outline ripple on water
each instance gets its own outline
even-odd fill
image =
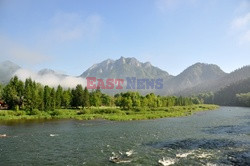
[[[226,139],[185,139],[185,140],[162,142],[151,143],[147,144],[147,145],[160,150],[166,155],[160,160],[163,163],[168,164],[172,161],[181,165],[186,163],[187,164],[194,165],[198,164],[199,165],[206,165],[209,163],[211,165],[219,163],[229,165],[242,163],[243,161],[249,165],[250,163],[250,154],[249,143],[243,142],[239,142]],[[157,151],[152,152],[155,153],[163,154]]]

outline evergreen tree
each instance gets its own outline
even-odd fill
[[[44,101],[43,99],[44,106],[44,110],[47,111],[51,110],[51,97],[50,96],[51,92],[51,88],[50,87],[46,85],[44,88],[44,93],[43,97]]]
[[[64,91],[63,92],[62,102],[62,106],[65,108],[69,108],[71,103],[71,92],[69,88],[68,90]]]
[[[61,108],[62,104],[63,96],[63,89],[59,84],[56,91],[56,108]]]
[[[78,107],[83,106],[84,93],[83,90],[82,85],[78,85],[77,84],[76,89],[72,90],[72,105],[75,107],[80,108]]]
[[[56,93],[54,88],[52,88],[51,91],[50,95],[51,101],[51,106],[50,107],[52,111],[54,111],[56,107]]]
[[[4,87],[2,96],[4,100],[8,105],[10,109],[14,109],[18,110],[21,106],[23,103],[23,85],[22,81],[19,80],[16,76],[10,80],[9,84]]]
[[[87,88],[87,87],[84,88],[83,97],[83,106],[82,104],[83,108],[85,107],[89,107],[90,105],[90,101],[89,92]]]

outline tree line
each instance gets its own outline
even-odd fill
[[[214,104],[226,106],[244,106],[250,107],[250,78],[246,79],[230,85],[226,87],[221,89],[218,91],[214,93],[213,92],[205,93],[200,94],[197,96],[201,102],[208,104]]]
[[[94,107],[107,106],[113,106],[120,107],[123,109],[129,109],[137,107],[147,107],[151,108],[160,107],[185,106],[194,104],[198,104],[201,102],[197,99],[199,98],[167,96],[167,97],[156,95],[153,93],[148,94],[145,96],[140,95],[138,92],[129,92],[116,94],[115,96],[110,96],[101,92],[101,90],[97,88],[98,89],[90,91],[85,87],[84,89],[82,85],[78,85],[72,89],[65,89],[58,85],[57,88],[47,86],[44,86],[39,83],[37,83],[30,78],[25,80],[24,82],[20,80],[16,75],[10,80],[8,84],[4,86],[0,85],[0,98],[8,105],[9,109],[20,110],[18,109],[30,111],[36,109],[42,111],[52,111],[56,109],[67,108],[82,108],[94,106]]]

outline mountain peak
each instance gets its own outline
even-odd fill
[[[7,83],[10,79],[13,75],[14,77],[15,72],[19,69],[21,69],[19,68],[21,67],[16,64],[10,61],[5,61],[1,63],[0,64],[0,83]]]
[[[2,62],[1,61],[1,65],[15,68],[19,68],[21,67],[11,61],[7,60]]]
[[[56,72],[55,71],[51,69],[46,68],[41,70],[37,73],[41,75],[50,74],[55,74]]]
[[[114,61],[109,59],[95,65],[91,67],[80,76],[83,77],[87,77],[91,76],[103,78],[122,78],[129,77],[148,78],[154,78],[158,77],[165,78],[169,77],[168,73],[156,67],[152,66],[149,62],[143,63],[138,61],[136,58],[132,57],[124,58],[126,57],[121,56],[119,59]]]
[[[226,74],[225,72],[221,70],[219,66],[212,64],[201,63],[199,62],[200,63],[195,63],[195,64],[191,66],[186,69],[181,73],[172,79],[170,81],[168,84],[169,90],[170,88],[172,92],[177,92],[183,90],[187,88],[195,87],[196,85],[219,79],[220,78],[224,77]]]
[[[145,62],[143,65],[146,67],[151,67],[153,65],[149,62]]]

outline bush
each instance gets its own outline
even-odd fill
[[[57,110],[50,112],[50,115],[53,116],[57,116],[64,115],[64,112],[61,110]]]
[[[82,110],[77,112],[77,116],[78,115],[90,114],[92,112],[88,109],[84,109]]]
[[[26,115],[26,112],[24,111],[16,111],[16,116],[21,116]]]
[[[92,109],[91,112],[93,114],[123,114],[123,113],[120,109],[114,108],[100,109],[101,108],[97,109]]]
[[[34,109],[30,111],[29,115],[41,115],[42,114],[41,111],[38,110],[38,109]]]
[[[137,108],[134,108],[133,111],[136,112],[145,112],[151,110],[149,108],[141,107]]]

